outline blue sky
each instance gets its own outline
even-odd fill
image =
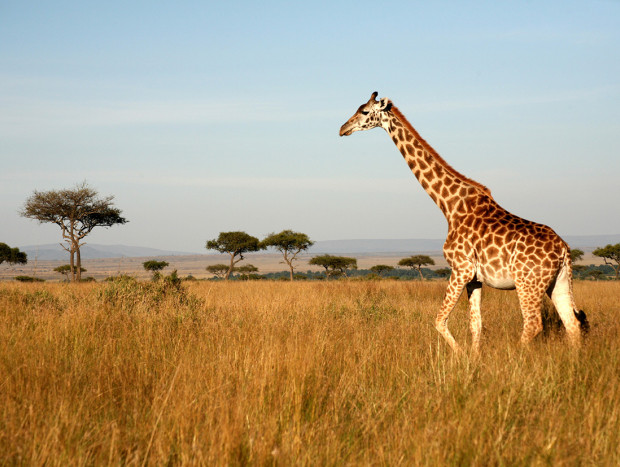
[[[203,253],[205,241],[226,230],[244,230],[258,237],[287,228],[305,232],[317,240],[356,238],[442,238],[448,229],[444,217],[416,181],[385,132],[378,129],[339,139],[338,128],[373,91],[392,99],[422,135],[454,168],[488,186],[500,205],[528,219],[548,224],[563,236],[620,233],[618,172],[620,167],[620,1],[466,2],[143,2],[1,1],[0,11],[0,240],[14,246],[59,242],[60,229],[18,217],[18,211],[32,191],[67,188],[85,180],[103,195],[112,194],[130,223],[93,232],[87,241],[94,243],[138,245]]]

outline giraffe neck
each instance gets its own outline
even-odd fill
[[[490,191],[482,185],[462,175],[449,165],[419,134],[396,107],[392,106],[382,125],[398,148],[410,168],[422,186],[444,214],[449,223],[457,213],[464,214],[467,208],[466,198],[478,192],[483,192],[490,196]]]

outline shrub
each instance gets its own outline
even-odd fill
[[[29,276],[20,275],[13,278],[17,281],[24,282],[44,282],[45,280],[40,278]]]

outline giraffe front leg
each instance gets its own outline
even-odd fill
[[[478,354],[479,350],[479,346],[482,327],[481,310],[481,297],[482,283],[478,281],[470,281],[466,286],[470,307],[470,328],[472,335],[472,347],[474,354]]]
[[[459,352],[459,347],[448,328],[447,323],[450,314],[454,308],[464,288],[466,283],[470,281],[474,271],[453,271],[449,280],[448,288],[447,288],[441,308],[436,318],[435,326],[439,333],[443,336],[446,341],[455,352]]]

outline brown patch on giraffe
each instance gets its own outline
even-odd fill
[[[428,167],[427,163],[424,161],[420,159],[419,161],[418,159],[418,166],[419,166],[421,170],[426,170]]]
[[[487,258],[493,258],[497,256],[499,254],[500,250],[496,246],[492,245],[487,248],[486,251]]]
[[[412,145],[410,144],[406,144],[404,147],[406,152],[410,155],[413,156],[414,154],[414,149]]]

